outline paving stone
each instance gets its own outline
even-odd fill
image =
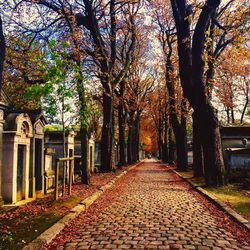
[[[210,250],[210,247],[206,246],[198,246],[197,249],[200,250]]]
[[[147,162],[136,168],[135,174],[128,174],[130,178],[123,191],[110,206],[106,207],[98,216],[82,225],[82,228],[77,231],[77,233],[70,242],[65,243],[64,248],[69,250],[74,249],[148,249],[194,249],[203,250],[240,249],[249,250],[250,246],[239,242],[228,232],[224,229],[218,227],[216,220],[203,205],[196,198],[186,185],[182,185],[182,181],[175,181],[173,174],[164,166],[158,163]]]
[[[195,246],[191,245],[184,245],[184,247],[183,245],[184,249],[195,249]]]
[[[182,245],[178,244],[171,244],[170,247],[170,249],[181,249],[182,247]]]
[[[170,247],[168,246],[158,246],[158,249],[170,249]]]
[[[117,245],[113,244],[110,244],[103,246],[107,249],[117,249]]]
[[[66,246],[69,247],[73,247],[77,245],[77,241],[76,243],[67,243]]]
[[[119,248],[122,249],[130,249],[131,247],[131,245],[127,245],[123,244],[124,245],[120,245]]]
[[[88,246],[81,246],[77,247],[77,250],[85,250],[91,248]]]

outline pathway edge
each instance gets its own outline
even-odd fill
[[[228,214],[232,219],[242,226],[250,231],[250,222],[244,218],[239,214],[227,205],[224,203],[220,201],[213,195],[209,193],[201,187],[197,186],[187,179],[180,174],[176,171],[172,169],[172,171],[176,174],[182,179],[189,183],[195,190],[204,196],[212,202],[218,207]]]
[[[116,176],[110,181],[106,184],[99,188],[99,190],[94,193],[83,200],[77,205],[73,208],[63,217],[53,225],[47,229],[32,241],[28,244],[21,249],[23,250],[34,250],[32,249],[40,248],[49,243],[63,230],[65,226],[69,224],[71,220],[75,218],[82,212],[86,211],[90,205],[94,203],[104,192],[112,187],[121,177],[125,175],[131,170],[143,163],[143,160],[133,165],[132,166],[128,168],[130,169],[124,171],[118,175]]]

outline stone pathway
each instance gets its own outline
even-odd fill
[[[135,174],[128,174],[123,178],[130,178],[121,194],[94,219],[82,224],[82,228],[75,234],[73,239],[65,243],[63,249],[128,249],[198,249],[202,250],[209,249],[250,249],[249,245],[237,241],[231,233],[222,228],[218,227],[216,218],[210,214],[207,208],[197,198],[194,191],[184,182],[176,177],[167,167],[155,162],[148,161],[144,163],[135,170]]]

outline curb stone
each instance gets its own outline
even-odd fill
[[[141,162],[137,163],[113,178],[112,180],[103,186],[99,188],[99,190],[95,192],[95,193],[81,201],[80,203],[70,210],[68,214],[67,214],[57,222],[41,234],[31,242],[27,245],[22,248],[22,250],[31,250],[35,249],[40,248],[45,245],[50,243],[56,236],[58,234],[63,230],[66,225],[68,225],[71,220],[75,218],[82,212],[86,211],[86,209],[98,199],[104,192],[112,187],[116,181],[133,169],[140,165],[143,161],[139,161]]]
[[[187,182],[196,190],[201,194],[211,201],[218,207],[228,214],[232,219],[242,226],[250,231],[250,222],[244,218],[230,207],[224,203],[220,201],[219,200],[219,199],[202,188],[194,184],[190,181],[178,173],[177,171],[173,170],[171,170],[181,178]]]

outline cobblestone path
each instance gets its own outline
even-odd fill
[[[217,220],[199,200],[195,194],[196,192],[190,188],[188,184],[177,178],[167,167],[155,162],[145,162],[135,170],[135,174],[124,177],[130,178],[121,194],[93,220],[83,224],[73,239],[65,243],[63,249],[153,249],[224,249],[250,249],[247,243],[237,241],[231,233],[218,226]]]

